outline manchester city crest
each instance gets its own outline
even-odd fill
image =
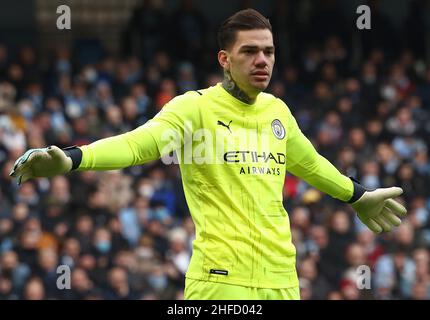
[[[281,140],[285,137],[285,129],[280,120],[276,119],[274,120],[273,120],[271,125],[273,133],[274,133],[275,137]]]

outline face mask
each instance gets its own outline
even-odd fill
[[[139,194],[144,197],[147,198],[151,198],[154,193],[154,188],[150,185],[144,185],[139,188]]]
[[[104,253],[110,252],[109,251],[111,247],[111,243],[108,241],[100,241],[96,243],[96,247],[99,252]]]
[[[153,185],[155,189],[155,190],[159,190],[162,189],[163,185],[164,187],[164,181],[162,180],[155,180],[153,181]]]
[[[95,69],[91,68],[89,69],[87,69],[84,74],[86,80],[90,83],[94,83],[97,79],[97,71]]]
[[[371,175],[366,175],[368,176],[364,176],[362,180],[362,184],[368,188],[373,189],[379,188],[379,179],[377,176]]]
[[[144,113],[147,109],[148,106],[150,102],[148,97],[144,95],[140,95],[137,99],[138,108],[140,113]]]
[[[29,104],[23,104],[20,109],[20,112],[23,117],[27,119],[31,119],[33,117],[34,113],[33,107]]]
[[[66,112],[68,116],[72,118],[76,118],[82,115],[82,110],[79,104],[74,102],[71,102],[66,105]]]
[[[69,61],[65,60],[60,60],[57,62],[56,69],[58,73],[70,73],[71,69],[71,67]]]
[[[153,217],[159,220],[163,220],[169,217],[170,215],[168,209],[164,207],[159,207],[161,208],[156,208],[153,212]]]
[[[390,101],[394,100],[396,96],[396,92],[394,88],[391,86],[385,86],[382,90],[381,94],[385,99]]]
[[[156,290],[161,290],[167,287],[167,278],[164,276],[150,276],[148,280],[149,284]]]

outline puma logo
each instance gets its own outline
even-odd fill
[[[221,121],[219,120],[218,119],[217,125],[220,125],[226,127],[230,132],[231,134],[232,132],[230,128],[230,125],[232,121],[231,119],[228,125],[227,125]]]

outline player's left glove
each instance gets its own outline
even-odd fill
[[[371,230],[376,233],[379,233],[383,231],[388,232],[394,227],[399,226],[401,222],[400,217],[404,217],[407,212],[406,208],[392,198],[400,196],[404,191],[398,187],[392,187],[390,188],[379,188],[373,191],[365,191],[363,195],[356,201],[350,204],[357,213],[360,220]]]

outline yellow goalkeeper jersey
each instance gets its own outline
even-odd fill
[[[303,135],[289,109],[283,101],[267,93],[260,93],[254,104],[245,104],[228,93],[220,84],[205,89],[191,92],[178,96],[165,105],[155,117],[139,128],[119,136],[103,139],[89,145],[81,147],[83,155],[79,170],[100,170],[115,169],[144,163],[162,157],[165,162],[179,161],[186,200],[196,228],[191,261],[185,277],[195,279],[264,288],[290,288],[298,285],[295,263],[296,250],[292,242],[288,215],[283,206],[282,192],[286,171],[296,175],[323,192],[343,201],[348,201],[353,193],[353,182],[341,173],[316,151],[308,139]],[[170,154],[175,149],[176,158]]]

